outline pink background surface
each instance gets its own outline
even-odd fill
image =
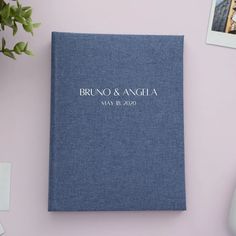
[[[8,161],[13,163],[12,176],[11,208],[10,212],[0,212],[0,221],[7,231],[6,236],[50,236],[54,235],[113,236],[154,236],[158,235],[165,236],[195,236],[204,235],[225,236],[230,235],[227,225],[227,218],[230,200],[236,183],[236,88],[235,63],[236,51],[232,49],[210,46],[205,43],[211,0],[186,0],[178,1],[144,0],[105,0],[95,1],[89,0],[51,1],[21,0],[26,4],[32,5],[34,9],[34,20],[42,22],[42,26],[35,33],[35,37],[25,36],[21,33],[14,39],[25,39],[30,41],[30,45],[35,54],[34,58],[23,56],[14,61],[0,56],[0,161]],[[51,31],[65,31],[99,33],[156,34],[185,34],[185,122],[187,212],[125,212],[47,213],[48,171],[50,88],[50,53]]]

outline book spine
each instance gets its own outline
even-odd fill
[[[55,95],[56,87],[55,89],[56,75],[56,52],[55,54],[56,47],[55,43],[56,43],[55,37],[55,33],[53,32],[52,31],[51,50],[51,96],[50,117],[50,138],[49,159],[49,179],[48,200],[48,211],[52,211],[54,208],[55,199],[54,195],[55,191],[55,186],[54,184],[55,180],[54,167],[56,154],[55,151],[55,143],[54,145],[55,139],[54,137],[55,133],[55,104]]]

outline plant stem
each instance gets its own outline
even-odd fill
[[[14,50],[9,50],[10,52],[14,52]],[[2,50],[0,50],[0,53],[4,51]]]

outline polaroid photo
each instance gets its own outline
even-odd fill
[[[207,43],[222,46],[234,48],[236,48],[236,0],[213,0],[211,12],[210,16],[208,32],[207,39]]]
[[[8,211],[10,207],[10,191],[11,173],[11,163],[1,163],[0,161],[0,211]]]
[[[0,225],[0,236],[4,234],[5,231],[4,230],[1,224]]]

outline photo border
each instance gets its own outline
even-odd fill
[[[212,28],[213,21],[215,10],[216,4],[216,0],[213,0],[212,3],[211,11],[209,21],[208,31],[207,36],[207,41],[206,39],[207,44],[211,44],[225,47],[236,48],[236,35],[234,34],[233,34],[222,32],[213,31]]]

